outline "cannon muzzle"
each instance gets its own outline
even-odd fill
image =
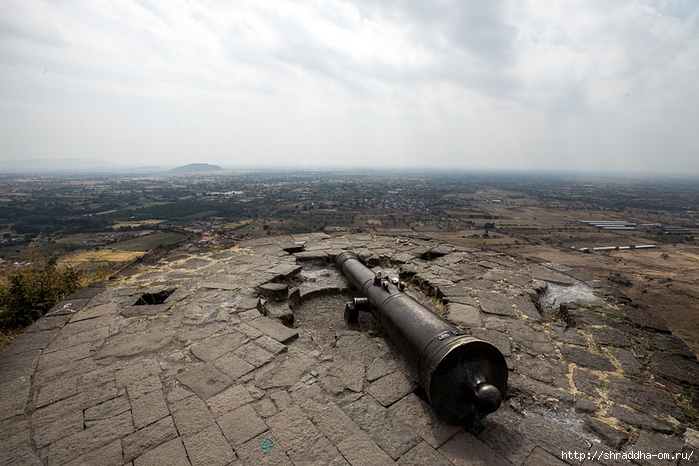
[[[391,280],[373,272],[362,264],[354,253],[346,251],[337,256],[335,262],[337,268],[363,297],[349,302],[344,317],[349,321],[356,320],[358,311],[367,308],[415,371],[431,405],[441,418],[452,424],[465,425],[472,423],[476,415],[485,415],[497,410],[502,402],[507,382],[507,364],[501,352],[494,345],[465,334],[403,292],[404,284],[395,279]]]

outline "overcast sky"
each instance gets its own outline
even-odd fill
[[[452,167],[472,169],[591,170],[699,173],[699,1],[540,0],[484,1],[294,1],[76,0],[1,0],[0,5],[0,167],[25,159],[97,158],[121,164],[170,166],[202,161],[223,166],[353,166]]]

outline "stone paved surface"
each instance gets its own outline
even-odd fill
[[[696,430],[699,366],[692,351],[648,310],[618,303],[601,288],[592,302],[580,302],[564,291],[599,285],[581,273],[553,264],[534,264],[504,255],[424,240],[363,235],[336,237],[314,234],[250,241],[230,250],[191,255],[178,250],[160,263],[125,278],[83,289],[63,301],[0,354],[0,464],[42,465],[353,465],[433,465],[696,464],[699,440]],[[407,280],[409,293],[465,330],[498,346],[506,357],[510,371],[507,398],[500,410],[466,429],[444,423],[421,398],[415,375],[366,313],[350,328],[342,320],[344,303],[350,296],[345,280],[333,268],[331,260],[342,249],[354,250],[364,262]],[[560,455],[562,451],[594,454],[598,452],[694,453],[689,460],[578,460]]]

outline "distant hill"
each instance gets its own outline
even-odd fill
[[[203,163],[193,163],[183,166],[177,167],[169,171],[170,174],[183,175],[192,174],[213,173],[220,172],[224,171],[220,166]]]

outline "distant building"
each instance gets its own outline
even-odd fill
[[[637,224],[632,222],[622,221],[599,220],[597,221],[582,221],[582,223],[596,227],[600,229],[607,230],[635,230]]]

